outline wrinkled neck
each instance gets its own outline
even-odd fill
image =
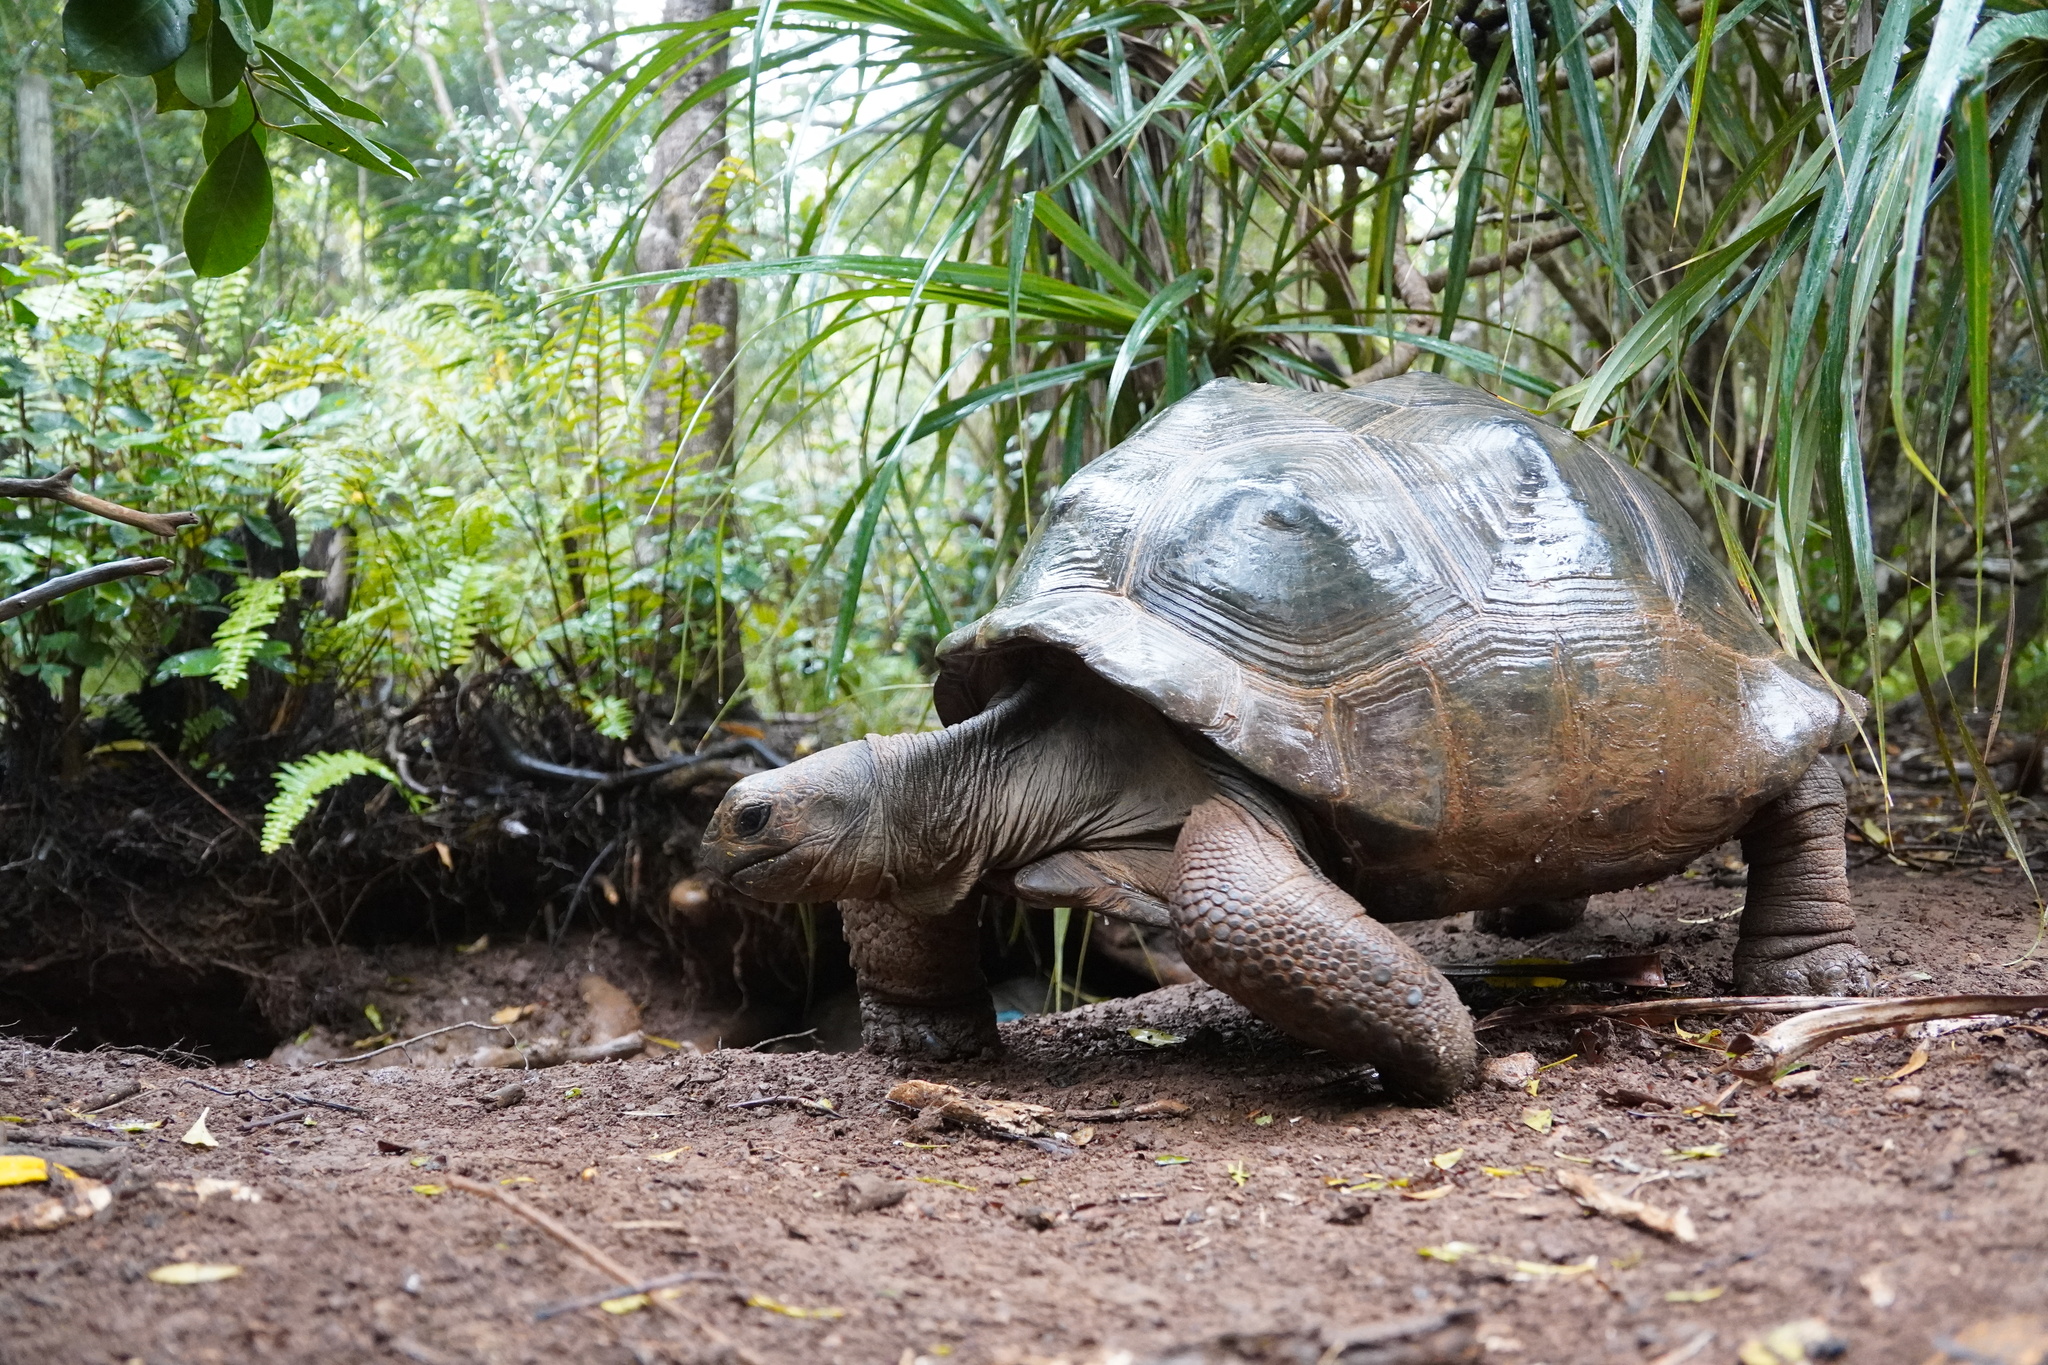
[[[876,861],[896,883],[897,899],[914,892],[921,901],[963,895],[986,870],[1019,867],[1062,848],[1107,846],[1169,836],[1212,785],[1200,764],[1157,712],[1089,675],[1054,674],[1008,693],[980,715],[937,732],[868,738],[876,769],[877,817],[872,823]]]

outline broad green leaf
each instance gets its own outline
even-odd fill
[[[330,117],[347,117],[378,124],[384,122],[374,110],[342,95],[308,69],[268,44],[259,42],[257,47],[273,68],[267,74],[274,79],[282,77],[278,82],[282,89],[315,114],[324,114]]]
[[[358,137],[336,124],[320,121],[283,126],[279,131],[340,156],[356,164],[379,173],[411,179],[417,175],[410,162],[392,153],[381,144]]]
[[[194,0],[67,0],[63,13],[63,40],[66,59],[72,70],[148,76],[174,63],[187,47]]]
[[[240,81],[246,65],[246,53],[233,39],[226,25],[217,20],[205,37],[192,43],[174,65],[174,73],[180,92],[196,107],[211,109],[229,103],[241,89]]]
[[[256,106],[246,87],[241,87],[233,101],[207,112],[201,140],[203,156],[209,162],[213,161],[221,149],[235,138],[255,127],[260,142],[267,134],[268,128],[256,124]]]
[[[255,260],[267,239],[273,215],[272,187],[264,153],[251,132],[245,132],[228,141],[208,167],[187,204],[183,222],[183,240],[189,265],[200,278],[230,275]]]
[[[218,22],[226,27],[235,43],[243,53],[253,56],[258,51],[256,33],[264,24],[257,23],[250,14],[244,0],[216,0]]]

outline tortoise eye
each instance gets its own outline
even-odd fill
[[[773,809],[768,803],[751,803],[737,809],[734,813],[732,826],[735,834],[743,838],[751,838],[761,833],[765,829]]]

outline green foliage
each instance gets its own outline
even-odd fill
[[[329,82],[255,35],[270,26],[272,11],[264,0],[65,0],[62,33],[67,62],[93,87],[114,75],[154,80],[157,111],[196,110],[206,113],[203,149],[208,165],[188,201],[183,219],[183,244],[192,270],[201,277],[229,276],[254,260],[271,235],[274,190],[263,144],[271,127],[380,174],[409,179],[417,174],[411,162],[391,147],[350,130],[341,120],[382,123],[374,109],[338,94]],[[266,97],[273,109],[289,105],[310,121],[279,125],[264,117]]]
[[[265,854],[277,852],[287,844],[300,823],[310,814],[321,795],[357,776],[379,776],[403,793],[405,788],[387,765],[368,755],[354,751],[316,753],[280,766],[275,776],[276,792],[266,808],[260,847]]]

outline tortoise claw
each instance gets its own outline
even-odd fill
[[[1739,993],[1753,995],[1801,995],[1860,996],[1870,994],[1873,987],[1872,964],[1854,944],[1835,944],[1772,960],[1738,947],[1735,982]]]
[[[931,1061],[957,1061],[992,1056],[1001,1049],[992,1002],[984,991],[978,1001],[941,1005],[911,1004],[862,995],[862,1043],[866,1050],[887,1055]]]

